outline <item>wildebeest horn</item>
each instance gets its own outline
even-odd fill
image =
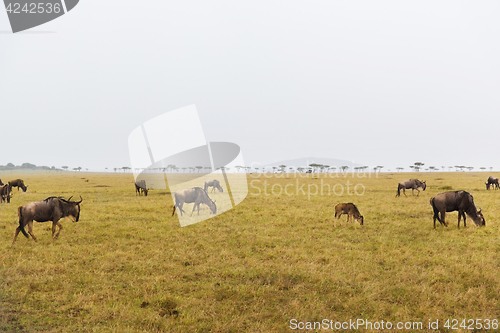
[[[83,200],[83,199],[80,194],[80,201],[76,202],[73,203],[78,204],[80,204]]]
[[[71,198],[74,196],[72,196],[66,201],[71,201]]]

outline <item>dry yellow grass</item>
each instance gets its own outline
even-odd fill
[[[340,322],[358,319],[398,322],[410,321],[427,323],[439,319],[441,331],[465,332],[443,328],[446,319],[498,319],[500,312],[498,295],[500,191],[486,191],[484,183],[489,173],[447,173],[387,174],[369,178],[327,178],[310,175],[306,178],[283,175],[268,177],[252,175],[249,197],[233,210],[203,222],[183,228],[179,227],[177,217],[171,217],[172,203],[170,194],[163,190],[151,190],[148,197],[136,197],[131,174],[37,174],[21,176],[30,187],[26,193],[15,191],[11,204],[0,204],[0,277],[0,332],[292,332],[290,321],[311,322],[327,319]],[[61,221],[64,227],[58,240],[50,241],[50,223],[35,223],[34,231],[39,243],[20,237],[15,245],[11,245],[17,223],[17,206],[30,201],[41,200],[51,195],[63,196],[80,195],[84,198],[80,222]],[[469,191],[485,215],[486,227],[477,229],[468,218],[468,228],[456,228],[457,212],[448,214],[449,227],[432,228],[431,196],[449,189]],[[347,224],[344,217],[334,225],[334,206],[341,202],[354,202],[365,219],[365,225]],[[417,177],[428,182],[428,189],[417,196],[395,198],[397,183],[402,180]],[[347,195],[347,180],[352,186],[363,184],[365,191],[363,195]],[[286,186],[289,194],[273,195]],[[323,194],[311,195],[317,185]],[[345,192],[338,196],[330,191],[339,191],[341,185]]]

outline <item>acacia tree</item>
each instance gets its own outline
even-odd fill
[[[414,164],[414,168],[418,173],[422,167],[423,167],[424,163],[420,162],[415,162]]]

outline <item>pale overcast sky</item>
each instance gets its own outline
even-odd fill
[[[0,121],[1,127],[0,164],[29,162],[37,165],[81,167],[95,169],[129,166],[128,136],[135,127],[156,116],[192,104],[197,107],[207,140],[238,143],[248,165],[253,162],[267,163],[310,156],[343,159],[370,166],[406,167],[418,161],[435,166],[462,165],[500,169],[500,155],[497,151],[500,98],[500,2],[494,1],[200,1],[178,1],[82,0],[73,10],[58,19],[22,33],[12,34],[6,12],[0,9]]]

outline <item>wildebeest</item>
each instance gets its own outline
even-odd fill
[[[412,196],[415,189],[418,191],[417,197],[418,196],[420,192],[420,187],[424,192],[426,188],[426,183],[425,181],[423,182],[417,179],[411,179],[400,182],[398,185],[397,193],[396,197],[401,195],[400,194],[400,190],[403,189],[403,193],[406,197],[405,190],[408,189],[412,189]]]
[[[139,195],[142,195],[142,192],[146,197],[148,194],[148,189],[147,189],[145,180],[141,180],[135,183],[136,192],[136,196],[138,192]]]
[[[24,191],[22,192],[26,192],[27,188],[27,186],[25,186],[24,181],[21,179],[18,179],[10,181],[7,183],[12,187],[17,187],[19,192],[19,188],[20,188]]]
[[[498,178],[491,176],[490,176],[485,184],[486,186],[486,188],[488,191],[493,184],[493,189],[500,189],[499,180]]]
[[[10,203],[11,193],[11,188],[9,184],[5,184],[2,186],[0,186],[0,202],[5,202]]]
[[[219,192],[223,192],[223,188],[221,186],[219,181],[214,179],[214,180],[209,181],[205,181],[204,190],[207,191],[208,187],[212,187],[212,192],[214,192],[216,188],[217,190],[218,188]]]
[[[481,209],[477,210],[474,203],[472,195],[465,191],[451,191],[447,192],[441,193],[430,199],[430,203],[433,209],[434,215],[433,217],[434,221],[434,228],[436,228],[436,219],[443,225],[447,226],[445,219],[445,212],[458,211],[458,227],[459,229],[461,217],[463,217],[464,223],[464,227],[466,227],[466,214],[472,219],[477,226],[485,226],[485,220],[482,214]],[[439,217],[439,213],[441,214],[441,218]]]
[[[4,184],[1,180],[0,178],[0,186],[4,185]]]
[[[335,206],[335,216],[339,221],[342,214],[347,214],[347,222],[349,222],[351,218],[353,218],[361,224],[359,225],[363,225],[364,218],[363,217],[360,213],[357,207],[352,203],[340,203]]]
[[[78,222],[80,214],[80,204],[83,200],[80,195],[80,201],[71,201],[72,196],[67,200],[57,197],[49,197],[42,201],[31,202],[18,207],[19,225],[16,230],[13,242],[15,242],[19,232],[22,232],[25,237],[30,238],[23,227],[28,226],[28,232],[36,242],[37,240],[33,232],[33,221],[42,222],[52,221],[52,238],[54,239],[58,237],[62,229],[62,226],[59,221],[62,218],[67,217],[71,218],[74,222]],[[58,233],[54,235],[56,228],[56,224],[59,228]]]
[[[217,208],[215,202],[211,200],[206,191],[199,187],[192,187],[194,188],[184,189],[179,190],[174,194],[175,200],[175,204],[173,210],[172,216],[174,215],[176,207],[181,211],[181,215],[186,212],[182,208],[184,203],[194,203],[192,212],[191,217],[196,207],[198,207],[198,216],[199,214],[199,207],[201,203],[205,204],[209,207],[213,214],[216,214]]]

